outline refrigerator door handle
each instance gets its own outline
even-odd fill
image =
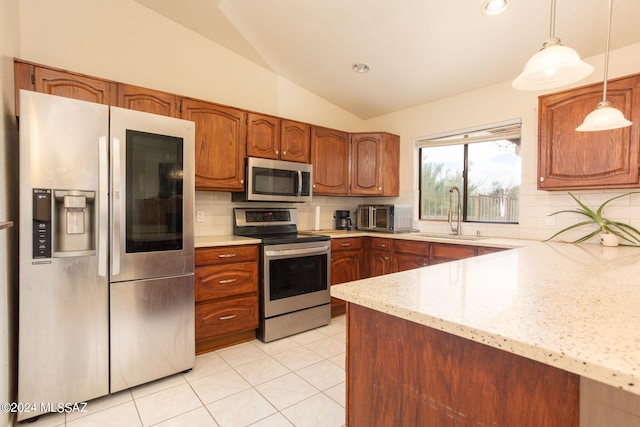
[[[108,167],[108,149],[106,136],[101,136],[98,141],[99,155],[99,195],[98,204],[99,208],[98,217],[98,275],[105,278],[107,274],[108,246],[108,178],[109,174]]]
[[[111,270],[112,276],[117,276],[120,272],[120,254],[121,250],[120,246],[121,212],[121,173],[120,150],[120,139],[113,137],[112,154],[112,165],[113,169],[112,180],[113,183],[112,188],[113,193],[112,204],[112,220],[113,224],[112,233],[112,247]]]

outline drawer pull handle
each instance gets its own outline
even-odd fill
[[[347,247],[351,246],[351,243],[342,243],[341,246],[343,247]]]
[[[220,320],[230,320],[236,317],[238,315],[234,314],[233,315],[229,315],[223,316],[220,317]]]
[[[378,247],[384,247],[382,248],[386,247],[386,244],[382,244],[378,243],[375,245]]]
[[[237,279],[233,278],[234,279],[230,279],[220,280],[219,283],[222,284],[226,284],[233,283],[237,281]]]
[[[217,256],[220,258],[231,258],[236,256],[238,254],[234,253],[231,253],[227,254],[221,254]]]

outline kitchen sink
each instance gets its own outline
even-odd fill
[[[447,239],[460,240],[475,241],[489,238],[487,236],[465,235],[458,235],[442,233],[412,233],[411,236],[423,237],[439,239]]]

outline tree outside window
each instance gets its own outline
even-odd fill
[[[518,223],[519,193],[521,178],[520,137],[518,122],[517,135],[510,125],[508,134],[499,129],[485,130],[481,132],[458,134],[439,140],[419,141],[420,155],[420,219],[429,220],[446,220],[448,215],[451,186],[457,186],[462,196],[463,210],[463,222]],[[446,144],[438,146],[438,142]]]

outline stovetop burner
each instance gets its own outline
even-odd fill
[[[298,232],[297,227],[298,217],[296,208],[234,208],[234,225],[233,234],[241,236],[257,238],[261,239],[263,244],[279,244],[298,243],[330,240],[330,236],[313,234],[302,232]]]

